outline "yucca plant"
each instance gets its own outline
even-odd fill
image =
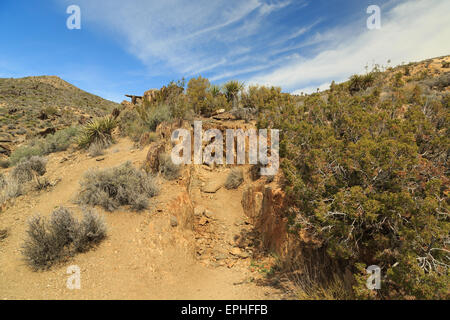
[[[221,92],[221,87],[218,85],[211,85],[209,89],[210,92],[213,97],[214,97],[218,96]]]
[[[109,116],[104,117],[91,120],[82,128],[81,133],[78,139],[79,146],[84,148],[88,147],[93,143],[97,143],[102,144],[105,146],[109,145],[112,141],[112,137],[111,135],[113,130],[117,125],[117,121]]]
[[[231,80],[225,84],[224,87],[225,95],[229,103],[231,101],[233,104],[233,109],[235,106],[237,97],[239,93],[244,87],[244,83],[242,83],[236,80]]]

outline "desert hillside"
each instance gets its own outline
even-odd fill
[[[55,76],[35,76],[37,77],[14,78],[0,78],[0,153],[7,156],[18,144],[37,136],[44,136],[50,132],[53,133],[57,130],[76,124],[83,123],[90,118],[108,114],[119,105],[84,91]]]
[[[55,77],[0,79],[0,112],[4,125],[3,137],[20,135],[16,130],[28,130],[21,140],[5,151],[0,174],[0,299],[430,299],[448,299],[449,273],[449,157],[450,55],[394,67],[375,66],[365,74],[352,76],[347,82],[331,84],[330,89],[308,95],[290,95],[275,87],[246,86],[237,80],[218,86],[201,77],[170,83],[160,89],[151,89],[129,102],[117,105],[88,94]],[[172,131],[181,128],[192,131],[194,121],[202,121],[203,130],[214,129],[280,129],[280,168],[276,175],[260,175],[260,165],[193,164],[175,165],[169,156],[174,144],[171,140]],[[383,276],[381,290],[371,291],[365,286],[368,265],[379,265]],[[80,290],[67,289],[67,267],[79,266],[82,278]],[[55,130],[41,135],[36,130],[36,123]]]

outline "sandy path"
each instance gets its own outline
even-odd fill
[[[34,193],[18,198],[13,206],[0,213],[0,228],[8,228],[9,236],[0,243],[0,299],[276,299],[281,296],[274,288],[256,285],[248,280],[260,277],[258,273],[250,269],[251,258],[239,259],[229,254],[234,235],[239,233],[245,219],[240,203],[241,191],[220,189],[216,194],[206,195],[194,189],[194,202],[210,209],[215,215],[204,228],[214,235],[214,239],[203,239],[199,235],[196,244],[193,235],[191,243],[182,239],[168,227],[169,213],[164,211],[165,205],[182,188],[174,182],[163,182],[161,195],[155,198],[153,207],[141,213],[120,211],[109,213],[98,210],[105,217],[109,230],[107,239],[96,249],[76,256],[68,261],[53,267],[48,271],[34,272],[21,261],[20,247],[25,236],[26,222],[34,213],[49,215],[54,208],[61,205],[69,207],[79,214],[80,210],[72,201],[78,189],[78,183],[83,173],[93,167],[114,167],[130,159],[137,167],[144,161],[147,150],[133,150],[129,140],[122,139],[108,150],[102,161],[90,158],[85,154],[65,152],[51,155],[48,165],[48,177],[52,180],[60,179],[59,183],[48,191]],[[70,290],[66,287],[67,269],[72,264],[81,268],[81,290]],[[197,257],[187,248],[192,244],[209,253]],[[214,179],[215,173],[201,172],[203,179]],[[223,260],[215,260],[218,254],[227,257]]]

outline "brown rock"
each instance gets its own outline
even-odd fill
[[[161,142],[155,142],[151,144],[150,145],[146,160],[145,159],[144,168],[146,172],[157,173],[159,170],[159,160],[160,154],[164,153],[165,151],[165,145],[163,141],[159,141]]]
[[[50,134],[54,134],[56,131],[56,129],[54,128],[47,128],[37,133],[42,137],[45,137]]]
[[[158,89],[150,89],[145,92],[143,97],[143,101],[147,103],[152,103],[157,100],[158,95],[159,91]]]
[[[199,221],[199,225],[203,225],[202,226],[206,225],[209,221],[206,217],[201,217]]]
[[[209,193],[216,193],[223,185],[224,184],[223,181],[219,180],[208,181],[203,187],[202,185],[202,192]]]

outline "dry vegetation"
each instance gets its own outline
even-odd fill
[[[49,221],[38,215],[33,216],[28,222],[27,238],[23,246],[23,254],[26,262],[34,269],[45,269],[78,253],[87,251],[102,241],[106,236],[106,226],[102,218],[92,211],[85,211],[81,221],[76,220],[70,211],[65,208],[61,207],[53,211]]]
[[[113,211],[124,205],[130,205],[132,209],[138,211],[148,208],[149,204],[149,198],[156,196],[160,192],[156,184],[154,177],[144,172],[133,167],[129,161],[120,166],[113,168],[101,170],[92,170],[86,173],[80,183],[81,188],[77,198],[77,202],[82,205],[94,206],[98,205],[109,211]]]
[[[239,81],[230,81],[222,86],[212,85],[203,77],[191,78],[186,87],[184,81],[172,82],[160,89],[153,100],[145,99],[132,107],[123,109],[118,118],[104,115],[113,105],[94,99],[99,106],[96,118],[81,126],[73,127],[69,120],[65,129],[41,138],[34,138],[12,152],[8,161],[13,168],[8,175],[0,174],[0,203],[23,193],[21,183],[28,183],[45,173],[46,163],[42,156],[66,149],[75,142],[93,157],[100,155],[113,141],[114,128],[138,143],[146,135],[147,142],[158,139],[155,130],[160,123],[180,119],[208,117],[223,108],[235,119],[256,120],[259,128],[281,129],[280,149],[283,190],[286,195],[286,206],[282,213],[289,222],[289,233],[304,241],[300,234],[307,234],[334,265],[331,271],[320,265],[316,271],[305,265],[296,267],[295,280],[300,298],[335,299],[357,298],[394,299],[448,299],[450,282],[449,248],[450,220],[449,182],[448,173],[450,104],[448,58],[390,68],[376,67],[365,75],[353,75],[349,81],[341,84],[333,83],[328,91],[296,96],[280,92],[281,88],[252,86],[246,88]],[[61,208],[53,213],[49,221],[37,215],[30,222],[24,254],[29,264],[37,269],[46,268],[79,252],[86,251],[107,236],[102,220],[89,210],[79,223],[68,210]],[[148,208],[150,199],[159,193],[155,178],[127,162],[118,167],[88,171],[81,180],[76,202],[81,205],[100,206],[109,212],[125,205],[136,211]],[[0,79],[0,98],[6,101],[0,121],[15,121],[13,125],[21,125],[22,118],[37,117],[37,111],[59,118],[62,109],[52,105],[78,103],[78,108],[87,112],[90,104],[83,93],[53,78],[42,81],[27,79]],[[375,292],[367,290],[365,267],[374,264],[380,266],[384,276],[382,290]],[[181,168],[173,164],[168,154],[160,154],[158,170],[166,180],[174,180],[181,176]],[[243,170],[234,168],[226,179],[226,189],[237,189],[243,182]],[[353,278],[353,287],[343,289],[342,279],[335,275],[342,274],[348,269]],[[64,92],[56,98],[49,93],[56,87],[58,92]],[[281,262],[276,272],[286,272]],[[18,105],[16,97],[25,97]],[[24,127],[36,126],[32,121]],[[5,111],[13,106],[18,110]]]

